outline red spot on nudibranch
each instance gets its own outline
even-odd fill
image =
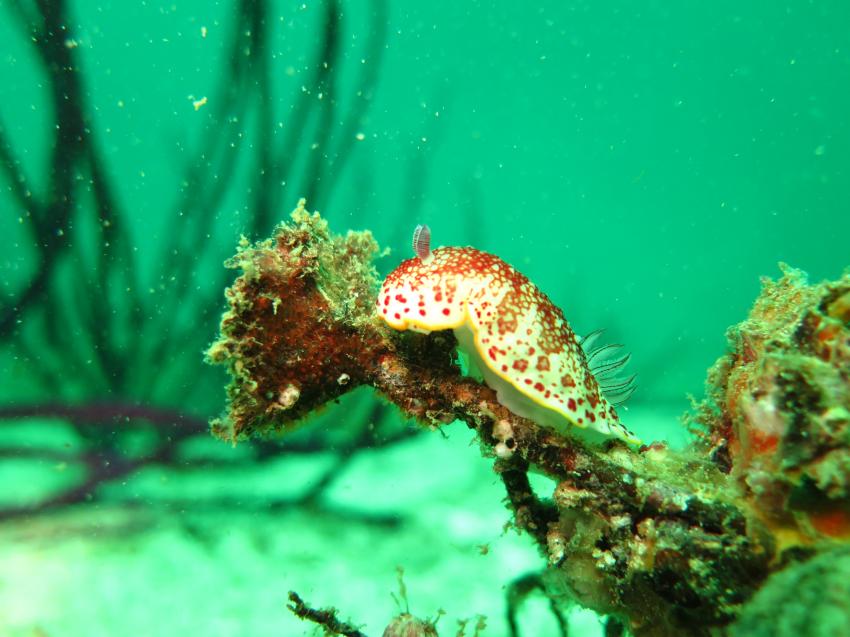
[[[447,316],[450,314],[450,309],[448,308],[443,308],[442,313]]]
[[[549,358],[542,355],[538,357],[536,368],[540,371],[548,371],[550,368]]]
[[[567,387],[575,387],[576,385],[574,380],[570,374],[565,374],[561,379],[562,386]]]
[[[591,423],[595,422],[596,418],[595,414],[588,410],[585,410],[585,415],[587,418]]]
[[[516,370],[520,372],[524,372],[528,366],[528,362],[524,359],[519,359],[513,362],[512,367]]]
[[[420,316],[424,316],[426,315],[426,311],[423,309],[419,309],[419,312]]]
[[[569,410],[574,411],[576,411],[577,408],[575,400],[573,398],[569,398],[567,402],[567,406]]]
[[[507,308],[500,308],[501,314],[496,319],[497,330],[500,335],[504,335],[510,333],[515,333],[518,326],[518,320],[514,312]]]
[[[544,389],[544,385],[540,382],[536,382],[534,385],[534,389],[538,391],[543,392],[545,388]]]

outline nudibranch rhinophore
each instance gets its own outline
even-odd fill
[[[383,282],[376,305],[379,316],[393,329],[423,332],[452,329],[462,350],[481,373],[487,385],[496,391],[499,402],[516,414],[563,433],[581,433],[581,437],[594,441],[615,436],[631,444],[640,440],[621,423],[612,402],[625,400],[634,389],[634,376],[623,380],[616,375],[628,361],[629,354],[609,361],[608,355],[620,346],[611,345],[584,352],[600,332],[595,332],[580,342],[557,306],[525,276],[497,256],[469,247],[443,247],[430,251],[428,226],[420,226],[414,234],[415,257],[402,262]]]

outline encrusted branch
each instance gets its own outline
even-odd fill
[[[288,595],[290,603],[287,607],[297,616],[302,619],[315,623],[323,627],[327,633],[347,637],[366,637],[366,635],[353,626],[338,619],[336,609],[331,608],[321,609],[315,609],[311,607],[294,591],[290,591]]]
[[[374,310],[377,277],[371,261],[379,249],[369,232],[349,232],[345,237],[332,235],[319,215],[307,213],[302,200],[289,223],[278,226],[273,238],[251,246],[245,240],[228,266],[244,271],[227,293],[230,308],[221,321],[221,336],[208,351],[210,361],[227,365],[231,375],[228,415],[213,424],[216,434],[230,440],[290,428],[323,405],[360,385],[369,384],[408,415],[433,428],[459,419],[478,432],[483,454],[495,458],[495,470],[502,476],[517,525],[533,535],[549,563],[545,579],[551,597],[565,596],[601,613],[619,616],[635,635],[707,635],[734,621],[741,607],[779,563],[779,530],[766,522],[765,503],[754,498],[719,450],[733,440],[728,416],[721,426],[703,419],[703,441],[692,450],[674,453],[660,442],[636,451],[617,441],[596,449],[519,417],[498,402],[494,390],[462,375],[455,361],[455,340],[450,331],[426,335],[394,332],[377,319]],[[527,477],[529,466],[553,479],[557,485],[552,494],[534,494]],[[820,539],[801,532],[793,545],[812,544]],[[702,415],[724,411],[704,406]]]

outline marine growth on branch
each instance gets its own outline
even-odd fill
[[[497,257],[469,248],[431,248],[420,229],[415,257],[402,264],[382,285],[372,262],[380,250],[369,231],[334,235],[319,214],[307,212],[304,200],[271,238],[252,245],[245,239],[227,265],[242,272],[226,293],[228,308],[222,319],[220,336],[207,352],[209,361],[226,366],[231,376],[227,412],[212,424],[215,434],[227,440],[291,429],[325,404],[362,385],[370,385],[405,414],[433,430],[458,419],[477,432],[481,453],[490,458],[506,490],[516,525],[533,536],[547,562],[543,579],[550,598],[579,604],[621,621],[632,634],[642,636],[757,634],[735,623],[749,599],[776,572],[805,560],[850,538],[850,274],[834,282],[808,286],[802,273],[786,268],[779,282],[767,282],[749,320],[729,330],[730,351],[710,370],[706,398],[689,418],[696,441],[685,451],[671,451],[662,441],[641,446],[620,421],[604,389],[621,365],[595,365],[559,311],[529,280]],[[546,474],[557,484],[551,494],[536,494],[529,485],[530,469]],[[458,347],[479,370],[484,377],[462,374]]]

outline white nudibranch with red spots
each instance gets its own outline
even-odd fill
[[[609,345],[585,352],[599,332],[578,340],[558,307],[526,277],[497,256],[469,247],[441,247],[432,251],[428,242],[431,234],[426,226],[417,228],[414,240],[416,256],[401,263],[384,281],[377,302],[378,315],[393,329],[423,332],[452,329],[462,350],[481,373],[487,385],[496,391],[499,402],[516,414],[561,432],[576,433],[593,441],[612,436],[634,444],[640,440],[622,424],[612,403],[623,402],[634,391],[634,376],[624,379],[616,376],[629,359],[629,354],[612,360],[608,356],[621,346]]]

